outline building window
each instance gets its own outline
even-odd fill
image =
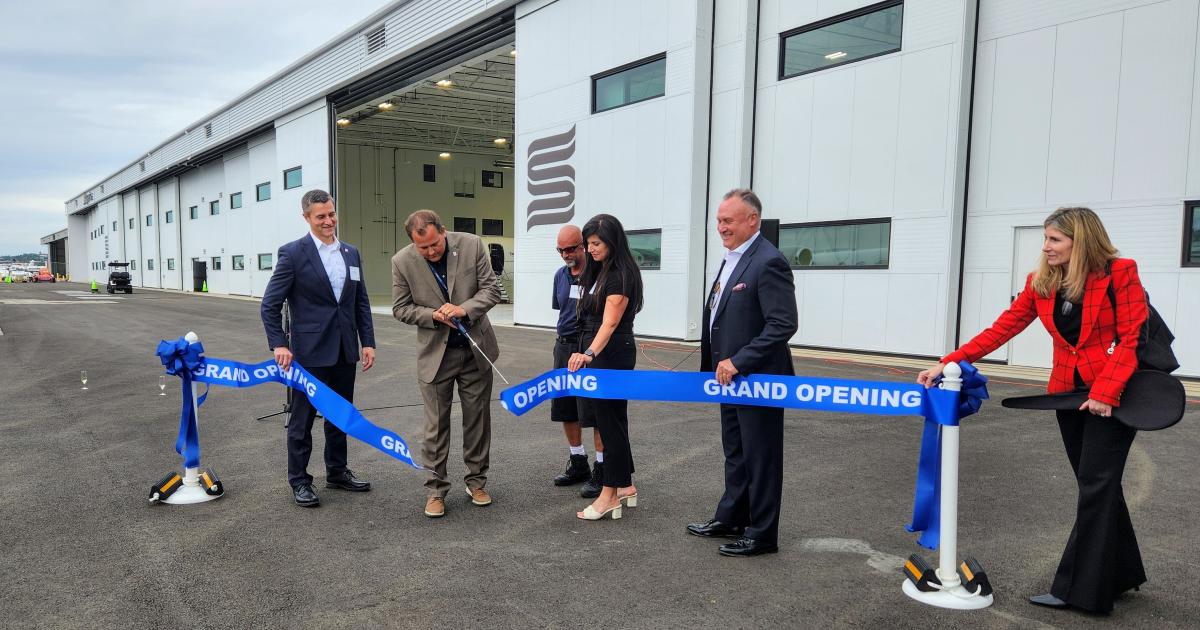
[[[168,210],[165,214],[165,222],[169,224],[174,222],[174,215],[173,210]]]
[[[168,258],[166,262],[167,270],[175,270],[175,259],[173,258]]]
[[[136,260],[134,259],[135,260],[130,260],[130,268],[131,270],[136,271],[137,269],[136,264]]]
[[[889,264],[891,218],[781,225],[779,232],[779,248],[788,260],[793,269],[887,269]]]
[[[134,229],[135,227],[135,219],[131,217],[128,221],[128,228],[130,229]]]
[[[221,271],[221,256],[212,256],[212,271]]]
[[[1183,246],[1183,266],[1190,267],[1200,267],[1200,201],[1190,201],[1185,203],[1185,222],[1183,234],[1184,241]]]
[[[118,221],[113,221],[112,224],[112,230],[114,233],[117,232],[118,228]]]
[[[430,164],[423,164],[423,182],[436,182],[436,165]]]
[[[99,228],[99,234],[101,234],[101,236],[104,232],[104,227],[102,224]]]
[[[147,259],[146,264],[146,268],[149,272],[154,270],[154,260],[152,259]]]
[[[242,199],[242,192],[237,192],[230,195],[230,209],[238,209],[243,206]]]
[[[630,249],[640,269],[647,270],[657,270],[661,268],[661,228],[651,230],[634,230],[626,232]]]
[[[294,167],[283,172],[284,186],[284,190],[300,187],[302,184],[302,167]]]
[[[232,270],[244,270],[244,255],[232,255],[231,259]]]
[[[272,254],[258,254],[258,270],[268,270],[272,269]]]
[[[498,171],[482,170],[482,186],[489,188],[503,188],[503,173]]]
[[[592,76],[592,114],[665,95],[666,52]]]
[[[220,211],[219,200],[214,200],[209,203],[210,209],[210,215],[219,215]]]
[[[256,185],[256,200],[261,202],[271,199],[271,185],[269,181]]]
[[[190,206],[189,209],[189,216],[192,221],[198,218],[198,206]]]
[[[472,217],[454,217],[453,222],[453,231],[472,234],[476,234],[476,219]]]
[[[152,215],[146,215],[145,220],[145,224],[147,227],[152,226]]]
[[[903,0],[887,0],[875,4],[781,33],[780,41],[779,80],[789,78],[898,51],[901,47]]]
[[[484,218],[482,221],[482,236],[503,236],[503,219],[492,219]]]

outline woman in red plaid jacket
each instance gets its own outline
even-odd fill
[[[1111,418],[1112,407],[1119,406],[1124,385],[1137,366],[1136,350],[1140,329],[1149,312],[1134,260],[1120,258],[1098,216],[1091,209],[1074,207],[1057,209],[1044,222],[1045,233],[1040,264],[1009,308],[989,327],[917,377],[928,388],[949,361],[977,361],[1005,344],[1037,318],[1045,326],[1053,342],[1053,366],[1047,389],[1051,393],[1087,390],[1090,397],[1075,411],[1057,411],[1058,422],[1067,455],[1078,482],[1077,517],[1048,594],[1032,596],[1031,603],[1056,608],[1075,607],[1103,614],[1111,611],[1114,597],[1145,582],[1143,565],[1121,485],[1124,464],[1136,432]],[[1108,299],[1111,285],[1115,300]]]

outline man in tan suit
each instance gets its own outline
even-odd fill
[[[499,347],[487,313],[500,299],[500,290],[485,246],[476,235],[446,231],[438,215],[432,211],[420,210],[409,216],[404,226],[412,242],[392,257],[393,315],[398,320],[418,327],[418,379],[425,406],[425,431],[422,447],[424,463],[432,471],[425,485],[430,493],[423,513],[433,519],[445,515],[445,497],[450,487],[446,466],[450,441],[450,411],[453,400],[453,387],[457,382],[463,417],[463,456],[468,472],[464,479],[467,493],[475,506],[487,506],[493,501],[485,489],[490,453],[490,402],[493,374],[487,360],[496,361]],[[486,360],[457,329],[456,321],[462,324],[486,356]]]

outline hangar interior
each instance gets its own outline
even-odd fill
[[[375,79],[368,79],[359,96],[332,100],[336,154],[336,192],[339,206],[341,238],[358,246],[363,258],[364,274],[373,304],[391,304],[391,256],[411,242],[404,230],[405,219],[416,209],[431,209],[441,215],[447,229],[479,235],[488,246],[494,268],[500,276],[504,301],[511,301],[513,294],[514,192],[513,157],[516,51],[509,36],[508,41],[492,41],[461,54],[456,62],[412,78],[404,75],[403,66],[414,62],[404,60]]]

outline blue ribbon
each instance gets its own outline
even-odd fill
[[[937,549],[940,538],[940,489],[941,435],[940,426],[927,415],[923,431],[915,485],[912,521],[905,528],[911,532],[922,532],[917,544],[929,549]],[[953,412],[960,418],[975,414],[982,405],[982,400],[989,398],[986,385],[988,379],[969,363],[960,361],[962,384],[958,397],[954,392],[936,388],[942,381],[942,376],[935,379],[934,388],[929,389],[930,398],[943,398],[953,405]]]
[[[182,404],[179,431],[175,448],[176,452],[183,456],[185,468],[198,468],[200,459],[200,449],[195,408],[204,403],[208,391],[193,406],[192,371],[204,363],[202,343],[190,344],[183,336],[174,342],[160,341],[156,352],[166,370],[167,374],[180,376],[182,386]]]
[[[180,341],[184,344],[183,353],[190,350],[183,339],[174,343],[164,341],[159,344],[159,356],[163,358],[164,346],[169,354],[163,360],[169,374],[179,375],[184,380],[185,394],[184,415],[190,414],[190,381],[238,388],[251,387],[270,382],[278,382],[304,393],[314,408],[327,420],[349,435],[416,469],[426,469],[413,460],[407,443],[397,434],[373,424],[351,403],[330,388],[294,361],[288,370],[282,372],[273,359],[256,364],[247,364],[228,360],[202,357],[198,343],[191,346],[198,348],[193,359],[189,360],[190,354],[181,356],[178,350]],[[195,417],[190,416],[191,436],[195,437]],[[195,447],[197,464],[199,456],[198,442]],[[183,436],[184,417],[181,421],[181,441]]]
[[[923,531],[919,544],[934,549],[938,544],[940,456],[940,426],[958,426],[960,418],[976,412],[988,396],[985,378],[970,364],[963,362],[963,386],[960,392],[925,387],[918,384],[759,374],[736,378],[730,386],[720,386],[712,373],[587,369],[572,374],[565,369],[554,370],[500,392],[502,405],[514,415],[522,415],[544,401],[567,396],[628,400],[735,404],[878,415],[922,415],[925,419],[914,497],[913,520],[906,528],[910,531]]]

